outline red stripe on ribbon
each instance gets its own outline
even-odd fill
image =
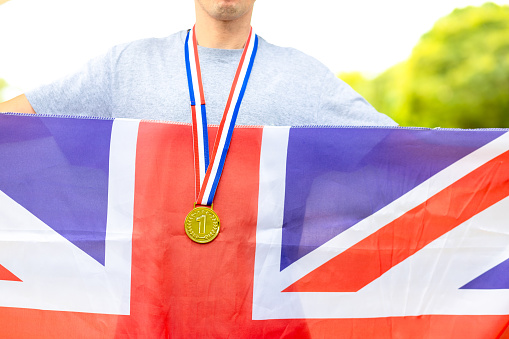
[[[247,52],[247,48],[244,48],[241,58],[239,62],[229,95],[224,112],[215,141],[213,151],[213,155],[211,163],[215,162],[214,161],[221,138],[226,120],[227,114],[226,114],[229,110],[235,90],[241,71]],[[248,38],[245,45],[246,47],[249,46],[250,40],[251,40],[252,28],[251,29]]]
[[[200,64],[199,59],[198,50],[198,46],[195,32],[195,28],[193,28],[193,35],[192,33],[193,41],[193,45],[197,75],[201,102],[200,101],[201,105],[205,105],[205,99],[202,81]]]

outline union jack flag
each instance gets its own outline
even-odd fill
[[[236,127],[213,207],[222,221],[219,236],[209,244],[196,244],[186,237],[183,221],[196,200],[191,125],[120,119],[93,119],[5,114],[0,118],[0,338],[255,338],[260,337],[327,338],[505,338],[509,315],[509,135],[506,130],[464,130],[404,128],[300,127]],[[209,135],[212,140],[218,127],[210,126]]]

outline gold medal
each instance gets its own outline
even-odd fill
[[[234,127],[256,54],[258,43],[258,38],[251,28],[243,50],[231,88],[227,103],[225,107],[219,129],[216,133],[216,138],[212,154],[209,154],[208,135],[208,130],[205,99],[198,54],[198,46],[195,27],[187,33],[185,44],[185,60],[191,108],[195,179],[196,200],[195,207],[187,216],[185,220],[185,231],[189,238],[198,243],[207,243],[216,238],[219,232],[219,218],[210,205],[212,204],[221,175],[231,140]]]
[[[187,216],[185,220],[185,229],[186,233],[190,239],[198,243],[206,243],[210,242],[215,239],[219,232],[220,226],[219,219],[216,213],[212,209],[212,208],[200,206],[201,207],[195,207]]]

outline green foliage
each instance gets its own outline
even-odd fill
[[[7,86],[7,85],[6,81],[0,78],[0,102],[4,101],[3,100],[2,96],[2,92]]]
[[[411,126],[474,128],[491,127],[509,127],[509,6],[499,6],[492,3],[487,3],[479,7],[470,7],[455,10],[449,15],[437,21],[431,31],[423,35],[408,60],[391,68],[371,81],[353,73],[341,74],[340,77],[363,95],[380,111],[388,114],[402,125]]]

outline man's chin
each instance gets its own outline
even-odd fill
[[[240,18],[249,13],[252,9],[254,1],[250,0],[196,0],[196,1],[208,15],[212,17],[217,20],[224,21],[233,21]]]
[[[239,18],[243,14],[240,8],[234,3],[230,4],[220,4],[222,5],[216,7],[215,10],[215,15],[216,19],[227,21],[235,20],[235,19]]]

